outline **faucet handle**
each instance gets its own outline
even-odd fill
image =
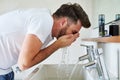
[[[88,69],[96,68],[96,65],[97,61],[95,60],[93,61],[88,63],[83,66],[83,68]]]
[[[87,47],[93,47],[93,45],[90,45],[80,44],[80,46]]]
[[[95,46],[91,45],[80,44],[80,46],[86,47],[89,48],[93,48]]]
[[[79,61],[81,61],[85,60],[89,58],[89,55],[87,54],[85,55],[84,55],[80,57],[79,56]]]

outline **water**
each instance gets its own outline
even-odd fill
[[[70,58],[69,47],[66,47],[62,49],[62,56],[60,64],[58,65],[57,74],[57,78],[59,78],[55,80],[72,80],[72,79],[74,75],[77,71],[76,71],[79,61],[77,61],[77,63],[72,67],[70,67],[69,60]],[[82,72],[82,66],[78,66],[81,67],[79,70],[80,74]],[[73,80],[79,80],[77,79],[73,78],[75,79]],[[77,75],[78,75],[78,74],[77,73]]]
[[[62,48],[62,56],[60,64],[58,66],[57,74],[58,80],[68,80],[69,74],[70,74],[69,69],[69,52],[68,47],[64,47],[66,48]],[[62,76],[62,77],[61,78],[61,76]]]
[[[77,62],[73,68],[69,78],[69,80],[71,80],[72,77],[76,69],[79,62],[78,60]],[[81,70],[80,69],[80,71],[81,71]]]

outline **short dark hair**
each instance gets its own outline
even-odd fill
[[[83,27],[88,28],[91,26],[88,16],[86,13],[78,3],[70,4],[72,3],[68,3],[66,4],[60,5],[62,6],[58,9],[57,10],[54,14],[53,12],[53,16],[54,16],[59,18],[60,17],[68,17],[69,18],[76,23],[77,23],[78,20],[80,20],[83,26]]]

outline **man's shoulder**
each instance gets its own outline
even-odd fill
[[[30,13],[50,13],[50,10],[46,8],[31,8],[29,9],[24,9],[23,11]]]

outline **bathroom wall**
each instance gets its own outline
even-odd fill
[[[97,26],[98,16],[100,14],[105,14],[105,18],[106,22],[108,22],[115,19],[115,15],[118,14],[120,14],[120,8],[119,10],[120,7],[119,2],[120,4],[120,0],[94,0],[94,17],[93,17],[95,21],[95,25]]]
[[[51,10],[51,14],[52,13],[59,7],[60,7],[61,4],[70,2],[74,3],[75,2],[79,3],[84,9],[87,13],[90,18],[91,23],[92,21],[92,12],[93,12],[92,10],[93,4],[92,0],[50,0],[52,1],[48,0],[0,0],[0,14],[2,14],[10,11],[13,10],[20,8],[43,8],[41,7],[47,8]],[[73,43],[69,49],[70,57],[70,63],[75,63],[80,55],[84,55],[82,54],[86,52],[85,51],[83,47],[80,47],[80,45],[82,42],[81,43],[81,38],[89,37],[91,35],[89,34],[91,31],[91,27],[90,29],[86,29],[82,28],[82,30],[80,32],[80,38],[78,39],[77,40],[75,43]],[[45,63],[51,64],[58,63],[59,63],[61,59],[61,52],[62,54],[61,50],[56,51],[53,55],[52,55],[40,64]]]
[[[115,19],[115,15],[118,14],[120,14],[120,8],[119,10],[120,6],[120,3],[119,5],[120,1],[120,0],[93,0],[93,5],[94,3],[93,8],[93,22],[94,20],[93,24],[93,28],[94,28],[97,27],[98,27],[98,15],[101,14],[105,14],[105,23],[109,22]],[[93,37],[98,37],[98,28],[94,29],[93,29],[92,36]],[[105,27],[108,28],[108,25]]]

